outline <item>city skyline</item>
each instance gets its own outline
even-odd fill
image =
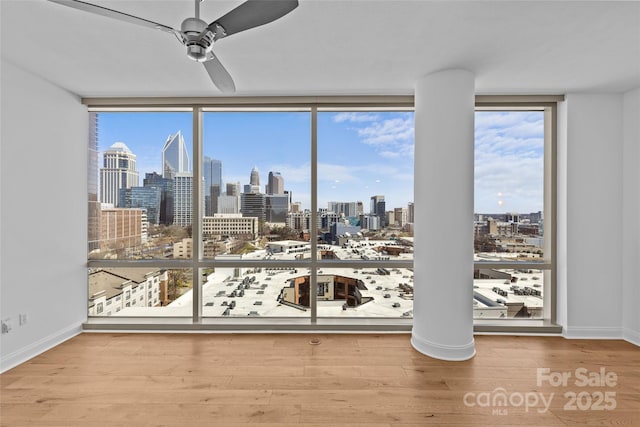
[[[318,120],[318,208],[326,208],[329,201],[362,202],[367,206],[371,197],[377,194],[384,195],[389,209],[407,206],[413,199],[413,112],[319,112]],[[205,114],[203,130],[203,155],[221,161],[223,188],[228,183],[240,182],[242,188],[249,183],[250,171],[256,166],[261,176],[260,192],[264,192],[269,172],[279,172],[284,180],[286,190],[293,193],[292,202],[302,202],[303,208],[310,209],[310,119],[308,113],[292,112],[217,112]],[[525,213],[543,211],[543,113],[534,111],[519,112],[476,112],[475,189],[475,213],[519,212]],[[100,155],[115,142],[124,142],[137,157],[137,169],[141,177],[150,172],[162,173],[162,147],[169,136],[181,131],[188,154],[192,157],[191,113],[183,112],[110,113],[100,113],[98,136]]]

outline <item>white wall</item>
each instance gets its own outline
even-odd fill
[[[578,338],[583,337],[622,338],[622,231],[621,212],[623,208],[623,96],[619,94],[568,94],[560,112],[561,119],[558,151],[559,155],[559,208],[558,298],[559,312],[558,321],[563,324],[564,336]]]
[[[14,329],[0,338],[1,351],[0,370],[4,371],[30,358],[80,332],[82,323],[86,318],[86,257],[87,225],[86,162],[88,127],[88,113],[79,98],[3,60],[1,72],[1,168],[0,209],[1,215],[0,244],[0,315],[2,319],[11,318]],[[18,314],[27,314],[27,324],[19,327]]]
[[[623,198],[622,216],[623,236],[622,272],[623,288],[623,335],[625,339],[640,346],[640,187],[640,88],[625,94],[623,100],[623,180],[622,184]]]

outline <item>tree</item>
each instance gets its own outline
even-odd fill
[[[168,279],[168,300],[173,301],[180,296],[179,288],[183,287],[188,286],[188,280],[187,275],[188,269],[173,269],[167,271]]]

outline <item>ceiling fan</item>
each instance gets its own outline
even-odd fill
[[[235,93],[235,85],[232,78],[212,50],[214,42],[222,38],[256,27],[272,22],[286,15],[298,6],[298,0],[248,0],[218,19],[208,24],[200,18],[200,3],[204,0],[195,0],[195,17],[187,18],[182,22],[180,31],[168,26],[121,12],[78,0],[49,0],[49,1],[84,11],[111,18],[174,34],[187,49],[187,56],[192,59],[203,64],[213,83],[224,93]]]

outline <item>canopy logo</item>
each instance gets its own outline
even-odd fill
[[[506,389],[502,388],[497,388],[490,392],[469,392],[464,395],[463,399],[465,406],[470,407],[492,408],[492,415],[508,415],[508,407],[524,407],[526,413],[534,409],[539,413],[544,413],[548,411],[554,396],[554,392],[546,396],[540,392],[516,392],[508,393]]]

